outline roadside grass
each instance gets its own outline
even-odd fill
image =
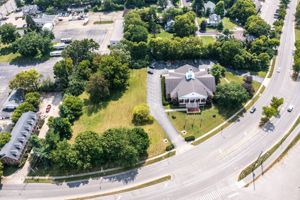
[[[271,67],[270,71],[267,77],[267,78],[271,78],[274,71],[276,60],[276,56],[274,56],[272,60]]]
[[[101,197],[112,195],[120,194],[121,193],[128,192],[140,189],[147,187],[164,182],[171,180],[171,176],[169,175],[167,175],[151,181],[138,185],[128,188],[119,190],[117,191],[109,192],[101,194],[95,195],[85,197],[75,198],[71,200],[80,200],[96,198]]]
[[[300,40],[300,28],[296,28],[295,31],[295,35],[296,41]]]
[[[287,138],[295,129],[300,123],[300,117],[298,117],[296,121],[290,129],[283,137],[282,139],[273,146],[267,151],[260,156],[257,160],[253,162],[244,169],[243,169],[239,175],[238,180],[239,181],[243,179],[249,175],[253,171],[257,168],[262,165],[262,163],[266,161],[282,144]],[[297,143],[300,138],[299,134],[288,147],[285,151],[285,153],[296,143]],[[291,144],[292,146],[290,146]]]
[[[105,24],[111,24],[114,22],[111,20],[105,20],[101,21],[96,21],[92,24],[98,25]]]
[[[70,141],[72,143],[76,137],[80,132],[87,131],[94,131],[100,134],[107,130],[111,128],[118,128],[122,127],[131,128],[135,127],[132,121],[132,114],[133,108],[137,105],[142,103],[146,103],[146,97],[147,93],[146,88],[147,73],[146,69],[141,69],[137,70],[131,70],[130,74],[129,85],[127,89],[124,93],[118,92],[112,95],[112,98],[105,102],[100,105],[93,105],[89,102],[87,93],[82,94],[80,97],[84,102],[83,115],[74,123],[73,128],[73,135]],[[151,143],[148,152],[149,158],[160,154],[165,152],[166,147],[169,143],[164,143],[163,139],[167,138],[165,133],[158,123],[155,120],[154,123],[149,125],[141,126],[148,133]]]

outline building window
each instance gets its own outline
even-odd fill
[[[189,103],[189,99],[185,99],[185,103]]]

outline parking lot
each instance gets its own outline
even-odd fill
[[[88,13],[87,16],[89,20],[85,26],[84,24],[84,20],[69,21],[70,17],[61,17],[62,21],[59,21],[54,27],[53,32],[55,36],[55,41],[59,42],[61,38],[71,38],[74,40],[81,40],[85,38],[89,38],[95,40],[100,46],[100,52],[108,51],[107,46],[109,42],[112,32],[114,28],[114,21],[117,19],[122,18],[122,12],[111,12],[109,13]]]

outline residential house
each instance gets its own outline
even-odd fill
[[[222,20],[220,16],[216,14],[211,14],[208,19],[207,22],[207,26],[216,27]]]
[[[27,15],[35,15],[41,13],[41,10],[40,12],[37,5],[27,5],[23,7],[22,10],[24,16]]]
[[[168,20],[164,27],[166,31],[171,31],[173,29],[175,21],[171,19],[169,20]]]
[[[207,1],[209,2],[204,3],[204,9],[205,13],[209,12],[210,13],[214,13],[214,12],[216,5],[216,4],[211,1]]]
[[[165,91],[166,99],[170,101],[175,102],[181,107],[186,107],[188,112],[200,112],[199,106],[204,105],[209,101],[210,101],[216,89],[215,78],[210,74],[208,68],[200,67],[196,67],[189,65],[184,65],[174,70],[170,70],[164,75],[165,79]]]
[[[14,165],[18,165],[22,159],[23,156],[32,133],[35,129],[38,122],[38,115],[34,112],[28,111],[30,112],[23,113],[15,125],[11,133],[11,137],[9,142],[1,149],[0,154],[1,159],[5,164]]]

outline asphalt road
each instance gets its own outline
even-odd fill
[[[116,175],[96,179],[70,183],[64,183],[60,185],[50,184],[21,184],[3,185],[0,199],[64,199],[72,197],[77,197],[106,192],[132,186],[136,184],[143,183],[156,178],[167,175],[171,175],[172,180],[161,184],[127,193],[106,197],[100,199],[149,199],[153,200],[158,199],[200,199],[204,200],[225,199],[243,199],[242,194],[245,190],[240,188],[240,184],[236,182],[238,174],[247,164],[256,159],[261,152],[267,149],[285,134],[286,131],[290,128],[300,111],[300,83],[292,81],[290,76],[293,59],[292,54],[294,47],[294,16],[296,4],[296,0],[292,0],[288,10],[283,31],[283,35],[279,49],[274,74],[266,90],[256,104],[257,110],[254,114],[245,113],[243,117],[221,132],[202,144],[185,152],[160,162],[147,166]],[[285,102],[280,113],[280,117],[272,119],[272,124],[264,130],[257,127],[261,116],[262,107],[269,104],[272,96],[284,97]],[[293,113],[288,113],[286,109],[289,104],[295,105]],[[293,196],[288,196],[284,199],[295,200]],[[280,73],[275,72],[280,66]],[[280,194],[280,190],[272,192]]]

